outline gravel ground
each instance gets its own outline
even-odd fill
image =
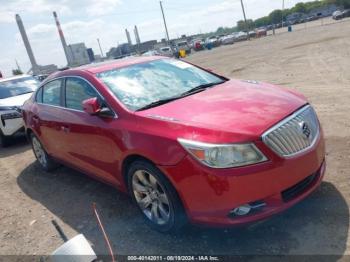
[[[204,67],[211,68],[229,77],[266,81],[296,89],[306,95],[317,110],[325,132],[327,148],[327,162],[328,166],[324,181],[319,189],[307,199],[291,209],[264,222],[249,227],[234,229],[212,229],[189,226],[176,235],[161,234],[151,230],[147,227],[128,197],[107,186],[68,168],[63,167],[50,174],[41,171],[35,161],[29,145],[22,139],[15,140],[10,148],[0,149],[0,255],[44,255],[52,252],[63,243],[51,223],[51,219],[56,219],[70,238],[82,232],[91,243],[98,254],[108,253],[102,236],[92,212],[92,203],[96,202],[107,231],[113,244],[114,251],[118,254],[135,254],[146,255],[173,254],[244,255],[329,254],[328,260],[337,260],[345,254],[350,254],[349,240],[350,162],[350,32],[350,20],[330,24],[326,19],[322,27],[320,22],[297,26],[292,34],[279,31],[277,35],[235,44],[193,54],[187,59]]]

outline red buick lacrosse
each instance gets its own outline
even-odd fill
[[[161,57],[138,57],[85,66],[56,73],[47,78],[23,107],[23,116],[27,134],[38,162],[43,169],[48,171],[65,164],[130,194],[149,225],[158,230],[164,232],[176,230],[188,222],[196,224],[215,226],[232,226],[258,221],[285,210],[305,198],[320,185],[325,169],[325,148],[322,130],[314,109],[303,96],[293,91],[265,83],[229,79],[184,61]]]

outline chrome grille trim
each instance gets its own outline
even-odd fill
[[[312,148],[318,139],[319,138],[320,130],[319,122],[316,114],[314,110],[310,105],[306,105],[268,130],[262,135],[262,139],[264,143],[276,153],[280,156],[286,158],[295,156],[300,154]],[[310,131],[310,135],[308,136],[303,131],[304,123],[308,128],[306,132]]]

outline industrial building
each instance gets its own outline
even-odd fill
[[[78,66],[86,64],[88,64],[91,62],[88,54],[87,49],[84,43],[74,43],[76,44],[71,44],[67,46],[67,52],[69,64],[70,67]]]

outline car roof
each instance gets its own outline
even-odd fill
[[[156,60],[163,59],[167,59],[166,57],[158,56],[141,56],[137,57],[128,57],[121,59],[107,61],[98,63],[94,63],[87,65],[82,66],[72,69],[75,70],[80,70],[87,71],[93,74],[120,68],[125,67],[132,65],[143,63]]]
[[[5,78],[0,78],[0,83],[3,82],[14,80],[28,77],[33,77],[30,75],[23,74],[21,75],[16,76]]]

